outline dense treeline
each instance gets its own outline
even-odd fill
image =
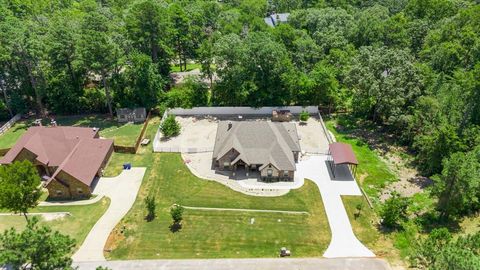
[[[113,114],[116,107],[145,106],[149,108],[161,106],[235,105],[319,105],[331,111],[346,110],[361,118],[382,126],[416,152],[418,166],[426,176],[438,174],[438,183],[451,182],[447,185],[439,184],[436,192],[441,200],[450,200],[455,193],[470,194],[458,201],[469,201],[469,207],[457,207],[454,212],[467,212],[480,208],[479,177],[474,177],[464,186],[461,167],[475,176],[480,175],[478,149],[480,142],[480,9],[478,2],[465,0],[373,0],[367,1],[345,0],[231,0],[219,2],[211,0],[46,0],[26,1],[0,0],[0,114],[3,119],[14,113],[27,111],[65,113],[106,112]],[[205,84],[199,80],[189,80],[182,86],[171,89],[170,69],[174,64],[184,71],[191,62],[200,63],[203,74],[211,83]],[[288,23],[272,27],[266,26],[263,17],[274,12],[291,12]],[[454,213],[439,205],[445,216]],[[471,192],[461,193],[468,186]],[[470,163],[461,162],[468,157]]]

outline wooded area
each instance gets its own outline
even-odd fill
[[[237,106],[318,105],[330,112],[347,111],[359,118],[375,123],[415,152],[417,165],[425,176],[436,175],[433,194],[439,198],[438,208],[442,217],[459,216],[480,210],[480,6],[477,1],[461,0],[225,0],[220,2],[211,0],[42,0],[28,1],[0,0],[0,117],[7,120],[10,115],[31,111],[63,114],[84,113],[112,113],[119,107],[143,106],[150,108],[205,106]],[[173,89],[169,72],[174,65],[184,71],[189,63],[199,63],[204,77],[211,83],[193,79]],[[275,12],[290,12],[289,22],[271,27],[264,22],[264,17]]]

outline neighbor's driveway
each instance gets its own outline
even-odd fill
[[[323,256],[328,258],[343,257],[373,257],[376,256],[357,239],[352,230],[350,222],[342,201],[340,195],[355,195],[362,196],[361,192],[356,182],[347,171],[340,168],[337,172],[336,179],[332,180],[326,163],[327,155],[321,156],[310,156],[300,162],[297,166],[297,176],[312,180],[316,183],[319,188],[328,219],[332,236],[331,241],[326,251]]]
[[[135,200],[146,170],[146,168],[133,168],[130,170],[124,170],[119,176],[111,178],[101,178],[95,188],[94,193],[103,195],[109,197],[111,201],[109,207],[104,214],[93,227],[89,233],[78,251],[72,257],[74,261],[105,261],[103,253],[106,242],[110,233],[121,219],[125,216],[132,206]]]

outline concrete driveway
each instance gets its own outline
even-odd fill
[[[121,219],[125,216],[132,206],[135,201],[139,189],[146,170],[146,168],[133,168],[130,170],[124,170],[119,176],[111,178],[101,178],[95,187],[94,194],[103,195],[109,197],[111,201],[109,207],[101,218],[96,223],[89,233],[78,251],[73,255],[72,259],[77,262],[80,261],[106,261],[103,253],[106,242],[110,233]]]
[[[336,172],[336,176],[333,181],[326,163],[327,158],[326,154],[321,156],[308,156],[297,165],[297,176],[312,180],[316,183],[320,191],[332,234],[332,238],[329,246],[323,256],[328,258],[349,257],[374,257],[376,256],[357,239],[352,230],[350,222],[342,201],[340,195],[362,195],[358,186],[346,168],[338,168]]]

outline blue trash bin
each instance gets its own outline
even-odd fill
[[[123,165],[123,169],[126,170],[130,170],[131,168],[131,163],[124,163]]]

